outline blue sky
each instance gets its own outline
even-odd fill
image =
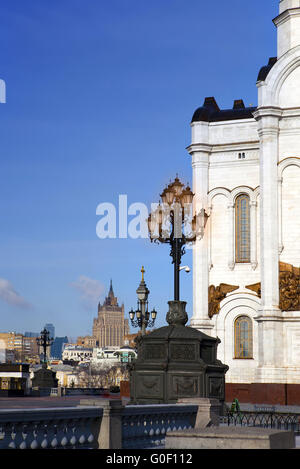
[[[157,246],[144,239],[99,239],[96,235],[96,206],[104,201],[117,205],[119,194],[128,194],[128,204],[157,202],[162,188],[178,173],[183,182],[192,182],[191,161],[186,148],[190,142],[190,123],[194,110],[201,105],[206,96],[214,96],[222,109],[232,107],[234,99],[243,98],[246,105],[257,104],[256,78],[260,67],[276,54],[276,30],[272,22],[278,11],[278,0],[244,2],[240,0],[218,0],[207,2],[203,0],[38,0],[1,0],[0,78],[6,81],[7,103],[0,105],[0,303],[1,331],[40,331],[45,323],[54,323],[57,336],[91,335],[98,299],[102,302],[112,277],[115,292],[127,313],[136,303],[136,289],[140,280],[140,269],[143,264],[146,270],[145,279],[150,290],[150,305],[158,310],[157,326],[165,325],[167,301],[173,298],[173,268],[167,246]],[[187,313],[192,317],[192,274],[181,272],[181,298],[187,301]],[[191,251],[182,260],[192,267]]]

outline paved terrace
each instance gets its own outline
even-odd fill
[[[102,399],[120,399],[120,393],[113,393],[108,396],[106,395],[93,395],[92,397],[88,395],[80,395],[56,397],[45,396],[41,397],[34,397],[30,396],[20,397],[0,397],[0,409],[9,409],[32,408],[66,407],[73,407],[79,405],[81,399],[85,399],[92,398],[93,400]],[[265,408],[270,410],[271,406],[276,412],[281,412],[300,413],[300,406],[287,406],[277,405],[273,406],[260,404],[257,405],[240,403],[241,411],[254,411],[259,409],[263,410]],[[122,397],[122,401],[125,406],[130,399],[126,397]],[[231,407],[231,403],[226,403],[229,408]]]
[[[34,409],[40,408],[63,407],[75,407],[80,404],[80,400],[89,398],[89,396],[79,395],[74,396],[70,396],[54,397],[47,396],[41,397],[0,397],[0,410],[11,409],[36,408]],[[92,400],[96,401],[97,399],[102,400],[106,398],[102,394],[98,396],[92,396]],[[107,399],[120,399],[120,394],[114,394],[107,397]],[[123,398],[122,401],[126,402],[129,400]]]

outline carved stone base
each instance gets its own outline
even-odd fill
[[[149,404],[176,403],[179,398],[215,398],[224,402],[225,382],[225,377],[228,367],[217,359],[217,347],[220,339],[211,337],[191,327],[184,326],[188,318],[185,310],[186,302],[170,301],[167,319],[170,325],[155,330],[149,334],[141,337],[138,349],[138,358],[130,364],[130,404]]]

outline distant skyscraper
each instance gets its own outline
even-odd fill
[[[55,328],[53,324],[49,323],[50,324],[47,324],[44,326],[46,330],[48,330],[50,334],[50,338],[53,338],[54,340],[55,336]]]
[[[112,346],[120,346],[124,345],[124,336],[129,333],[129,328],[128,319],[124,319],[124,304],[121,306],[118,305],[117,297],[115,297],[111,280],[109,293],[105,300],[103,305],[98,304],[98,317],[94,319],[93,328],[93,337],[98,341],[99,347]]]
[[[40,333],[36,332],[30,332],[26,331],[24,334],[24,337],[28,337],[30,338],[35,337],[39,337],[40,335]]]
[[[61,359],[62,359],[63,345],[66,343],[68,343],[68,337],[64,336],[66,337],[56,337],[51,347],[51,351],[50,354],[52,358]]]

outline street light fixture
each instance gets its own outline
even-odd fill
[[[154,211],[148,216],[148,228],[151,242],[170,244],[171,248],[170,254],[173,260],[174,268],[174,301],[180,301],[179,281],[179,277],[181,258],[185,253],[185,245],[196,240],[198,236],[203,237],[204,231],[207,221],[208,216],[204,209],[192,217],[192,204],[194,195],[189,186],[184,187],[184,185],[177,176],[174,181],[167,186],[163,191],[161,195],[162,205],[160,203]],[[188,224],[191,230],[187,233]],[[184,224],[184,230],[182,229]]]
[[[130,373],[130,405],[156,404],[174,404],[178,399],[203,398],[217,398],[224,402],[225,376],[228,366],[222,364],[217,358],[217,347],[220,340],[209,336],[191,327],[185,327],[188,320],[185,301],[179,301],[179,277],[180,269],[190,270],[188,266],[180,267],[181,258],[184,253],[184,244],[197,240],[203,233],[207,219],[207,215],[204,209],[191,220],[192,229],[190,234],[182,233],[182,226],[186,221],[186,204],[190,205],[188,212],[192,214],[191,205],[193,198],[193,194],[189,187],[184,187],[177,177],[173,183],[168,185],[161,195],[163,203],[148,217],[148,224],[151,241],[170,244],[174,267],[174,301],[168,301],[169,309],[166,316],[166,320],[169,325],[157,329],[150,334],[140,337],[137,341],[137,359],[131,364]],[[165,226],[165,213],[158,213],[162,210],[167,212],[171,229]],[[132,310],[129,315],[133,319],[136,312]],[[146,318],[149,316],[148,308]]]
[[[44,362],[45,364],[47,361],[47,347],[50,347],[52,344],[54,340],[54,339],[50,337],[50,333],[45,327],[41,332],[41,336],[37,338],[37,344],[43,348]]]
[[[144,279],[144,275],[145,271],[143,266],[141,270],[142,274],[142,279],[138,288],[136,291],[138,298],[137,306],[137,310],[134,312],[133,307],[129,313],[129,317],[133,327],[139,327],[141,330],[141,334],[145,335],[147,327],[153,327],[156,319],[157,313],[154,308],[150,313],[148,309],[148,297],[150,292],[145,283]],[[149,318],[151,314],[151,319]]]

